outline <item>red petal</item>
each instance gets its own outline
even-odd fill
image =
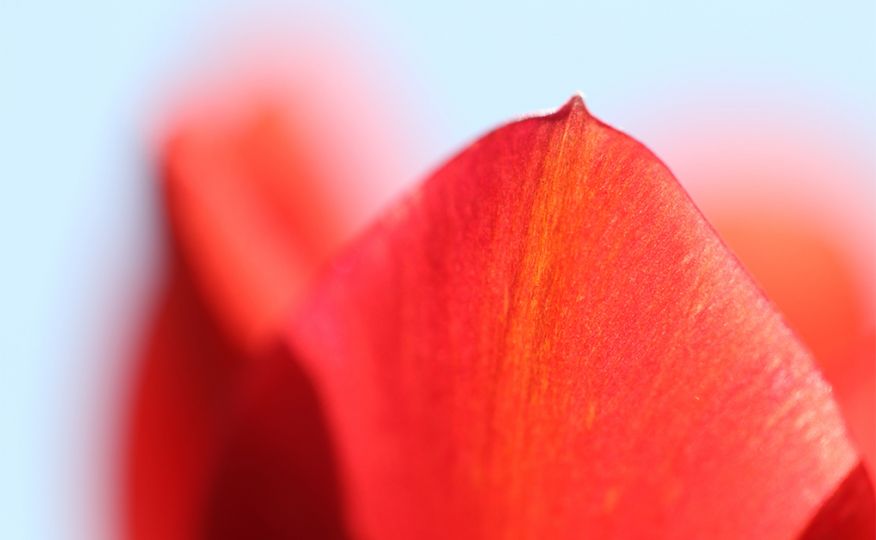
[[[202,516],[205,537],[217,540],[263,538],[339,539],[347,537],[341,509],[342,500],[333,454],[322,408],[311,382],[296,363],[282,349],[257,364],[258,368],[247,374],[238,410],[230,429]]]
[[[261,101],[255,93],[250,101],[255,105],[240,113],[219,108],[194,120],[188,118],[174,134],[165,150],[167,202],[172,226],[186,262],[192,270],[202,291],[227,331],[250,351],[263,349],[315,268],[338,244],[342,235],[338,217],[342,214],[325,191],[326,182],[319,168],[307,154],[303,135],[294,130],[290,108],[275,100]]]
[[[568,537],[787,538],[799,533],[858,463],[828,388],[806,353],[694,207],[665,167],[640,144],[591,117],[577,97],[557,113],[514,123],[485,136],[442,168],[419,190],[394,209],[329,269],[290,326],[288,335],[323,396],[336,440],[354,531],[364,538]]]
[[[818,513],[809,523],[807,528],[800,538],[806,540],[855,539],[868,540],[876,537],[876,514],[873,507],[874,493],[870,478],[863,464],[855,468],[823,505]]]
[[[828,236],[803,218],[758,216],[750,211],[743,217],[739,208],[735,215],[729,207],[714,213],[716,226],[728,244],[787,318],[791,326],[810,350],[833,389],[850,431],[869,464],[876,464],[876,345],[868,293],[854,278],[854,268],[840,248],[838,241]]]
[[[310,533],[320,537],[340,535],[337,498],[327,438],[307,381],[288,366],[269,361],[265,352],[276,343],[281,320],[315,267],[330,253],[375,201],[370,199],[352,210],[349,195],[358,191],[342,172],[350,167],[368,179],[392,162],[363,158],[383,137],[375,135],[359,147],[360,155],[327,162],[335,143],[362,130],[370,119],[347,119],[347,108],[358,103],[347,96],[344,105],[328,100],[314,106],[299,93],[277,95],[289,87],[275,78],[265,80],[238,77],[205,91],[183,107],[161,149],[165,195],[173,235],[172,277],[140,357],[126,450],[126,531],[130,538],[191,538],[203,535],[251,537],[261,530],[285,530],[287,537]],[[320,84],[303,77],[295,88],[306,96]],[[269,377],[267,396],[251,391],[251,383]],[[277,454],[307,457],[278,464]],[[362,87],[362,80],[340,85]],[[237,507],[233,515],[225,510],[230,504]]]
[[[133,540],[184,540],[196,538],[233,539],[256,538],[342,538],[344,534],[334,462],[322,412],[310,382],[284,353],[257,357],[246,356],[224,335],[196,291],[186,270],[176,267],[144,350],[142,372],[138,375],[129,440],[126,452],[126,538]]]
[[[353,48],[347,34],[341,42],[322,36],[307,41],[293,35],[282,38],[292,49],[269,47],[230,72],[231,77],[215,77],[195,89],[194,99],[183,103],[161,145],[166,205],[175,239],[201,291],[226,331],[249,351],[260,351],[268,346],[314,271],[380,209],[387,195],[395,192],[417,144],[399,137],[398,106],[382,116],[395,89],[378,84],[372,68],[366,75],[362,60],[366,45]]]
[[[233,106],[215,107],[198,116],[184,118],[165,149],[167,198],[174,235],[173,278],[140,361],[142,373],[135,391],[126,474],[128,497],[128,534],[134,539],[201,537],[204,527],[212,527],[208,514],[225,499],[212,492],[216,485],[228,485],[239,461],[247,459],[251,449],[240,450],[235,437],[243,430],[236,415],[248,416],[251,398],[241,396],[243,381],[267,367],[252,359],[261,359],[277,327],[305,280],[339,237],[330,223],[337,213],[317,193],[322,179],[308,160],[293,152],[302,148],[289,132],[288,109],[275,100],[237,109]],[[238,512],[237,523],[265,514],[275,493],[266,492],[254,497],[259,503]],[[300,411],[286,426],[290,429],[311,417],[315,408]]]
[[[240,354],[219,330],[184,271],[175,269],[153,322],[141,358],[133,395],[132,412],[125,452],[126,537],[135,540],[184,540],[199,537],[203,512],[227,427],[234,377],[242,364]]]
[[[771,300],[778,306],[791,328],[809,348],[831,386],[855,442],[871,466],[876,463],[876,336],[874,324],[876,309],[874,253],[876,246],[876,215],[873,211],[872,167],[848,128],[836,125],[836,118],[822,117],[810,107],[805,114],[790,114],[785,105],[776,105],[767,116],[736,107],[730,117],[715,111],[691,110],[656,127],[652,135],[703,212]]]

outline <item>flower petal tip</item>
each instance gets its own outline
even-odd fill
[[[564,105],[557,110],[557,114],[567,115],[578,114],[588,117],[591,115],[585,103],[583,92],[577,91],[570,97]]]

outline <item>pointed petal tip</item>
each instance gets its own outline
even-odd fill
[[[579,91],[573,94],[562,106],[545,114],[545,116],[554,118],[560,120],[572,120],[576,122],[585,122],[594,118],[586,106],[583,93]]]
[[[593,118],[588,109],[584,101],[584,96],[582,92],[576,91],[562,106],[555,108],[549,108],[537,110],[528,114],[523,115],[513,120],[512,123],[520,120],[539,119],[549,119],[560,120],[568,118],[571,116],[579,117],[583,119]]]
[[[558,111],[558,113],[582,113],[587,116],[591,116],[588,110],[584,100],[584,96],[582,92],[576,91],[569,99]]]

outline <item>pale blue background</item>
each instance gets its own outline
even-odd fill
[[[114,499],[89,461],[112,463],[103,440],[116,411],[107,410],[106,390],[124,371],[113,361],[131,337],[123,330],[137,328],[132,308],[148,296],[155,242],[144,164],[148,162],[138,132],[151,90],[167,70],[194,47],[204,30],[253,2],[182,2],[175,0],[128,2],[56,2],[0,0],[0,373],[0,539],[100,538],[110,533],[99,522],[98,504]],[[335,3],[328,10],[356,25],[393,53],[412,84],[422,88],[441,121],[435,126],[432,164],[476,134],[508,117],[561,103],[576,89],[585,91],[590,109],[648,141],[647,125],[639,126],[642,108],[667,106],[661,96],[678,95],[686,88],[702,89],[719,102],[785,100],[810,103],[860,131],[876,148],[876,4],[872,0],[830,2],[737,0],[730,2],[541,2],[531,5],[506,2],[478,3],[452,0],[428,6],[421,2]],[[119,334],[108,340],[107,327]]]

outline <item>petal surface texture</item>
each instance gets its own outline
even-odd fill
[[[517,121],[488,134],[446,164],[363,235],[325,271],[288,325],[287,339],[321,394],[334,438],[351,529],[360,538],[791,538],[802,533],[821,506],[860,465],[830,392],[807,353],[699,213],[664,165],[639,143],[592,117],[577,96],[554,114]]]

